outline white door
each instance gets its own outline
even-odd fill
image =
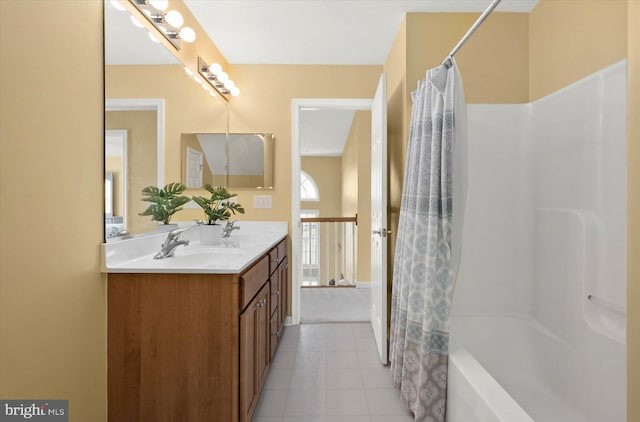
[[[203,185],[203,153],[199,151],[187,147],[187,188],[201,188]]]
[[[371,119],[372,123],[371,142],[372,159],[371,164],[371,225],[372,231],[371,238],[372,242],[371,251],[371,322],[381,362],[385,365],[388,361],[387,328],[387,188],[387,145],[386,74],[382,74],[372,105]]]

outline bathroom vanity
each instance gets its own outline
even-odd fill
[[[122,251],[106,251],[104,270],[108,272],[108,420],[113,422],[132,421],[191,421],[250,422],[284,328],[289,291],[286,222],[283,230],[248,232],[250,228],[241,223],[242,230],[217,247],[200,246],[196,240],[186,247],[177,249],[175,257],[152,261],[146,253],[130,251],[131,259],[110,259]],[[197,228],[189,234],[197,237]]]

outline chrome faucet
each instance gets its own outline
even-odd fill
[[[223,229],[223,232],[222,237],[225,238],[229,238],[233,230],[238,230],[241,228],[234,225],[236,221],[228,221]]]
[[[154,255],[153,259],[162,259],[174,256],[175,248],[181,245],[188,246],[190,241],[186,240],[179,240],[179,236],[184,232],[191,229],[189,228],[183,228],[181,229],[175,229],[168,233],[167,237],[163,243],[159,252]]]

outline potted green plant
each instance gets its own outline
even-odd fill
[[[144,212],[139,214],[142,216],[152,216],[152,221],[158,221],[165,225],[169,225],[171,219],[174,214],[182,209],[181,206],[187,203],[191,200],[188,196],[180,195],[186,190],[186,186],[180,183],[170,183],[162,188],[154,186],[147,186],[142,191],[142,201],[150,202],[152,203]]]
[[[205,214],[206,224],[201,224],[201,244],[215,244],[221,242],[222,226],[218,221],[225,221],[237,213],[244,214],[245,209],[239,204],[228,200],[238,195],[230,192],[224,186],[214,187],[206,183],[203,188],[210,193],[210,197],[197,196],[193,196],[192,200],[202,208]]]

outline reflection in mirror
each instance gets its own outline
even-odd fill
[[[126,197],[124,193],[127,189],[126,183],[127,177],[126,173],[127,165],[127,130],[106,130],[105,135],[105,233],[107,239],[115,237],[117,233],[124,229],[125,225],[124,218],[126,206]]]
[[[244,188],[273,189],[273,170],[274,136],[270,133],[192,133],[182,135],[182,182],[189,188],[201,188],[205,183],[214,186],[227,186],[233,188]]]
[[[159,186],[180,180],[180,136],[186,132],[227,132],[227,114],[225,101],[217,97],[213,97],[184,72],[184,67],[176,57],[161,44],[152,42],[146,29],[135,27],[131,22],[131,14],[127,11],[116,10],[108,0],[104,4],[105,34],[105,130],[123,130],[127,132],[126,163],[123,189],[113,189],[112,204],[122,204],[121,215],[105,216],[105,237],[107,238],[121,228],[132,234],[141,234],[155,231],[158,225],[147,216],[139,216],[149,205],[141,200],[141,190],[147,186]],[[118,179],[113,171],[113,187],[117,187]],[[179,220],[179,214],[173,220]]]
[[[151,185],[163,186],[163,108],[163,99],[106,99],[105,126],[108,132],[123,132],[127,134],[128,146],[123,152],[125,159],[123,173],[127,176],[124,180],[123,188],[117,191],[116,201],[125,204],[120,215],[123,217],[122,225],[119,229],[132,233],[141,233],[150,231],[155,229],[155,224],[146,217],[137,215],[144,209],[144,204],[140,203],[140,193],[144,187]],[[107,226],[105,231],[107,240],[115,237],[117,231]],[[105,170],[109,168],[105,162]]]

